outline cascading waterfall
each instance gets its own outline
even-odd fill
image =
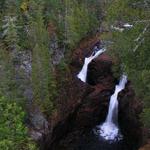
[[[97,128],[96,133],[97,133],[102,137],[107,140],[118,140],[122,139],[122,135],[121,134],[118,127],[118,99],[117,101],[118,93],[121,91],[125,88],[125,84],[127,83],[127,76],[123,74],[118,85],[116,85],[114,94],[111,96],[110,101],[108,114],[105,122],[101,125],[97,126]],[[95,52],[89,57],[84,59],[84,64],[81,70],[77,76],[81,81],[86,82],[87,75],[88,65],[92,60],[96,58],[106,50],[107,49],[103,48]]]
[[[110,101],[108,114],[106,120],[103,124],[98,126],[98,130],[97,130],[99,135],[105,139],[108,140],[118,140],[122,139],[122,136],[120,132],[119,133],[118,122],[118,103],[117,96],[118,98],[118,93],[124,89],[125,87],[126,82],[127,84],[127,76],[123,75],[122,76],[118,85],[116,85],[114,94],[111,96]]]
[[[92,60],[96,58],[105,51],[105,48],[103,48],[99,50],[93,55],[93,53],[90,57],[86,58],[85,57],[84,64],[81,70],[77,76],[81,81],[86,82],[87,75],[88,65]]]

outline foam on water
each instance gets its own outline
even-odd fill
[[[120,91],[122,91],[125,87],[126,82],[127,84],[127,76],[123,75],[122,76],[118,85],[116,85],[114,94],[111,96],[110,101],[108,114],[105,122],[101,125],[97,126],[96,134],[100,134],[98,135],[100,136],[107,140],[113,141],[117,140],[121,140],[123,137],[120,132],[119,130],[118,123],[118,102],[117,98]]]

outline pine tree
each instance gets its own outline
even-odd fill
[[[18,31],[17,18],[18,17],[17,12],[17,1],[13,0],[4,0],[6,1],[2,1],[3,9],[2,7],[1,14],[1,20],[2,18],[1,28],[2,34],[0,42],[1,42],[1,46],[0,44],[1,50],[1,56],[3,65],[3,75],[2,82],[6,83],[4,84],[2,89],[5,94],[10,98],[7,99],[15,99],[17,94],[16,84],[15,80],[16,76],[15,65],[16,58],[16,54],[19,49],[18,41],[19,41],[18,35]]]
[[[32,52],[32,83],[34,98],[34,102],[38,104],[40,106],[41,110],[47,113],[51,113],[53,109],[53,102],[55,98],[56,90],[55,84],[55,80],[53,77],[53,69],[51,65],[51,61],[50,56],[51,58],[51,52],[49,48],[49,41],[48,32],[44,24],[44,19],[43,14],[44,4],[43,2],[39,0],[40,1],[32,1],[30,4],[31,9],[30,18],[29,31],[30,29],[29,40],[32,40],[31,44]]]
[[[110,25],[108,26],[117,25],[115,26],[120,25],[126,23],[132,24],[134,26],[130,29],[127,29],[122,32],[118,32],[114,31],[111,32],[112,38],[114,42],[113,47],[113,51],[109,52],[113,55],[118,56],[120,64],[121,72],[126,72],[128,76],[129,80],[131,80],[137,95],[140,99],[143,99],[144,105],[144,110],[142,116],[143,119],[145,123],[149,128],[150,126],[149,121],[148,114],[150,114],[149,108],[150,106],[149,100],[150,96],[150,77],[149,79],[150,73],[150,60],[149,58],[150,54],[149,49],[149,27],[149,6],[147,2],[148,1],[128,0],[114,0],[108,8],[106,22]],[[146,5],[144,4],[147,3]]]

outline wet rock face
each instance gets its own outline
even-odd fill
[[[131,148],[132,150],[133,146],[135,150],[138,149],[143,142],[143,131],[142,124],[140,121],[140,116],[139,118],[141,111],[142,113],[142,105],[140,101],[135,96],[134,90],[133,90],[131,85],[129,82],[124,91],[119,94],[119,122],[121,130],[130,149]]]
[[[112,61],[110,57],[104,53],[90,63],[88,67],[87,79],[88,85],[87,90],[91,91],[84,97],[84,100],[82,97],[82,103],[76,115],[75,126],[79,128],[92,128],[99,123],[105,120],[107,113],[108,109],[108,105],[110,97],[112,94],[115,87],[115,79],[112,75],[111,71]],[[91,89],[93,90],[88,90]]]
[[[88,67],[87,80],[88,83],[92,85],[95,85],[99,83],[103,84],[107,84],[105,83],[110,82],[108,81],[109,79],[107,78],[110,78],[111,81],[112,72],[111,69],[112,65],[112,61],[110,57],[104,53],[104,54],[101,55],[90,63]]]

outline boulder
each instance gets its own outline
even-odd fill
[[[92,85],[95,85],[99,83],[105,84],[106,81],[110,79],[111,81],[112,77],[111,79],[112,73],[111,68],[113,63],[112,60],[107,54],[104,53],[98,57],[91,62],[88,67],[87,80],[88,83]]]

